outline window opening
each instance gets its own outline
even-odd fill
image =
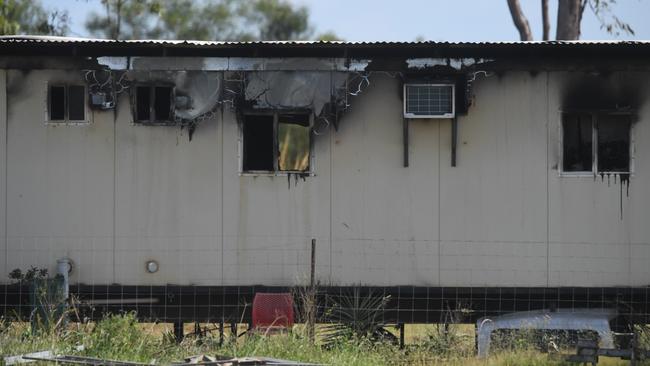
[[[565,113],[562,117],[562,171],[572,173],[628,173],[632,170],[630,166],[631,156],[630,152],[631,140],[631,122],[630,115],[622,114],[574,113]]]
[[[566,114],[563,120],[563,170],[567,172],[591,172],[593,163],[592,158],[592,137],[593,133],[592,128],[592,116],[589,114]]]
[[[278,119],[278,144],[279,148],[278,157],[278,166],[280,171],[308,171],[310,159],[310,136],[309,115],[280,115]]]
[[[311,167],[311,134],[310,115],[293,113],[281,114],[245,114],[242,132],[243,147],[242,171],[247,172],[308,172]]]
[[[167,121],[171,119],[171,111],[172,87],[155,87],[154,98],[154,111],[155,119],[162,121]]]
[[[173,87],[169,86],[137,86],[135,92],[135,120],[142,123],[161,124],[166,124],[173,121]]]
[[[68,86],[68,104],[67,102],[68,110],[68,119],[72,121],[81,121],[85,120],[85,86],[72,86]]]
[[[274,171],[273,159],[274,153],[274,119],[273,115],[245,115],[243,139],[244,139],[243,171]]]
[[[65,120],[65,86],[50,86],[50,92],[49,96],[50,102],[50,106],[49,110],[50,114],[50,120],[55,121],[61,121]]]
[[[81,122],[85,121],[85,117],[86,90],[84,85],[51,85],[48,89],[48,110],[49,116],[48,120],[54,122]]]
[[[150,92],[149,87],[143,87],[141,86],[136,88],[136,119],[139,121],[150,121],[151,117],[150,109],[151,101]]]
[[[630,123],[629,116],[621,115],[602,116],[598,121],[597,131],[598,141],[598,172],[630,172]]]

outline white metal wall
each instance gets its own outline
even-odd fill
[[[132,125],[129,99],[123,94],[115,111],[93,112],[88,126],[54,126],[44,124],[47,81],[81,81],[81,72],[8,70],[0,72],[0,215],[0,228],[4,260],[0,262],[1,273],[34,265],[55,269],[56,259],[66,255],[74,261],[73,282],[102,284],[293,285],[308,277],[310,238],[317,238],[317,279],[332,284],[451,286],[582,286],[647,285],[650,279],[650,229],[647,220],[650,215],[650,150],[644,143],[650,136],[645,107],[635,127],[636,169],[628,194],[616,184],[596,179],[557,176],[560,94],[573,74],[557,72],[512,72],[476,81],[473,102],[468,115],[458,117],[458,167],[450,167],[451,127],[450,120],[413,120],[410,125],[410,168],[402,167],[402,107],[396,79],[375,75],[369,88],[354,100],[339,129],[315,137],[315,176],[295,181],[286,177],[238,176],[238,126],[231,111],[200,125],[191,140],[177,127]],[[160,272],[148,275],[143,263],[150,258],[160,262]],[[647,80],[647,73],[627,73],[609,76],[627,80]]]

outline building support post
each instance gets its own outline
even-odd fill
[[[458,129],[457,124],[457,119],[458,118],[454,117],[451,122],[451,156],[451,165],[452,167],[456,167],[457,163],[456,164],[457,156],[457,137],[458,139],[457,133]]]
[[[224,342],[224,320],[222,317],[219,323],[219,345],[222,346],[223,346]]]
[[[179,343],[183,340],[184,334],[184,324],[181,320],[177,320],[179,321],[174,322],[174,334],[176,342]]]
[[[409,167],[409,121],[407,118],[403,118],[403,166],[405,167]]]

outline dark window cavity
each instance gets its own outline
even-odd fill
[[[76,122],[85,121],[85,87],[81,85],[54,85],[49,87],[49,120],[54,121],[63,122],[67,121]]]
[[[309,115],[278,115],[278,167],[280,171],[308,171],[310,159],[310,136]]]
[[[631,120],[630,116],[622,114],[588,113],[569,113],[563,115],[562,124],[562,167],[564,172],[613,173],[630,173]]]
[[[567,172],[592,172],[592,154],[593,146],[592,139],[593,135],[592,118],[591,114],[565,114],[563,120],[563,170]]]
[[[154,109],[155,119],[162,121],[167,121],[171,119],[171,113],[172,87],[154,87]]]
[[[273,115],[247,115],[244,120],[243,133],[244,144],[243,147],[243,171],[274,171],[273,159],[274,153],[274,119]]]
[[[85,86],[74,86],[70,85],[72,86],[68,86],[68,119],[72,121],[81,121],[85,120]]]
[[[173,121],[173,87],[167,86],[137,86],[135,92],[135,117],[138,122],[147,123],[159,123],[166,124]]]
[[[151,102],[150,87],[144,87],[140,86],[136,88],[136,119],[139,121],[143,121],[147,122],[151,120]]]
[[[49,95],[49,104],[50,120],[55,121],[61,121],[65,120],[65,86],[50,86]]]
[[[623,115],[608,115],[598,119],[597,133],[598,139],[598,172],[630,172],[630,121],[629,116]]]
[[[243,129],[243,172],[273,172],[277,171],[288,172],[305,172],[310,170],[311,133],[310,118],[308,114],[255,114],[245,115]]]

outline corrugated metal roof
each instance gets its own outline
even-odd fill
[[[529,42],[509,41],[479,42],[421,41],[407,42],[385,41],[361,42],[323,41],[266,41],[244,42],[177,40],[116,40],[85,38],[42,36],[0,36],[0,54],[7,56],[72,56],[76,57],[123,56],[187,56],[212,57],[334,57],[366,59],[415,58],[419,57],[480,58],[522,58],[533,60],[553,58],[574,59],[650,59],[650,41],[642,40],[636,41],[603,40],[599,41],[586,40],[574,41],[533,41]]]
[[[565,41],[462,41],[357,41],[350,42],[346,41],[252,41],[248,42],[232,41],[209,41],[187,40],[120,40],[73,37],[45,36],[15,35],[0,36],[0,43],[52,43],[75,44],[90,44],[94,43],[136,45],[148,44],[155,45],[181,45],[215,47],[230,45],[294,45],[298,46],[321,45],[346,46],[414,46],[418,45],[463,46],[489,46],[508,45],[512,46],[559,45],[574,46],[587,45],[650,45],[650,40],[587,40]]]

